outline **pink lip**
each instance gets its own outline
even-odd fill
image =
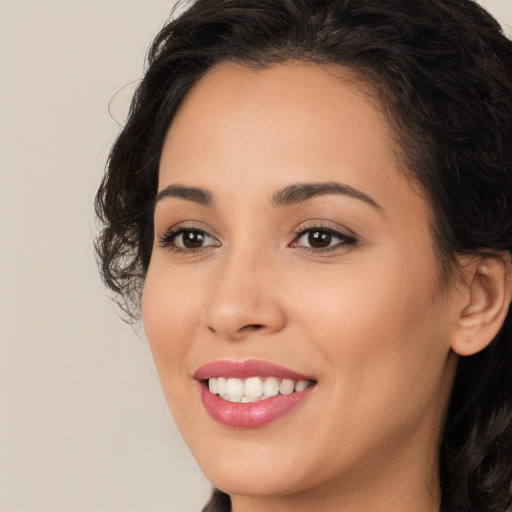
[[[205,380],[214,377],[230,377],[243,379],[255,376],[261,376],[265,377],[272,376],[283,379],[289,379],[297,381],[302,380],[314,380],[312,377],[303,375],[278,365],[264,361],[256,360],[237,361],[219,360],[207,364],[199,368],[194,375],[194,378],[198,380]]]
[[[226,426],[238,428],[254,428],[266,425],[280,418],[305,401],[315,386],[310,386],[306,390],[286,395],[279,395],[260,401],[249,403],[234,403],[226,401],[211,393],[203,383],[199,387],[202,402],[209,415],[216,421]],[[253,376],[272,376],[283,379],[302,380],[313,380],[311,378],[280,366],[262,361],[251,360],[242,362],[228,361],[218,361],[207,364],[198,369],[194,376],[199,381],[203,381],[211,377],[221,377],[247,378]]]

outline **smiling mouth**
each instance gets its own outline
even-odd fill
[[[203,381],[204,384],[212,394],[217,395],[224,401],[235,403],[250,403],[265,400],[280,395],[289,395],[302,392],[314,384],[313,380],[300,380],[284,379],[272,376],[254,376],[244,379],[240,378],[212,377]]]
[[[213,420],[227,427],[251,429],[264,426],[281,418],[304,403],[316,388],[318,381],[309,376],[270,362],[259,360],[236,361],[228,360],[219,360],[208,363],[197,370],[194,375],[195,381],[199,384],[198,389],[202,403],[206,411]]]

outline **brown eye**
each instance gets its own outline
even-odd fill
[[[330,233],[323,231],[310,231],[308,234],[308,243],[310,247],[315,248],[326,248],[331,244],[332,236]]]
[[[205,233],[200,231],[191,230],[187,231],[183,231],[180,235],[176,237],[176,245],[191,249],[198,248],[202,246],[204,242],[205,238]],[[179,242],[181,237],[181,245]]]
[[[218,246],[219,244],[217,240],[204,231],[198,229],[186,228],[181,228],[176,230],[168,232],[161,240],[161,246],[178,251],[192,251],[212,246]]]
[[[346,235],[331,229],[323,228],[310,228],[300,232],[291,246],[305,249],[311,251],[315,251],[319,252],[347,248],[356,244],[356,240],[354,237]]]

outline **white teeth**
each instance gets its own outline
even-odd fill
[[[275,377],[252,377],[245,379],[220,377],[208,379],[208,388],[212,394],[217,394],[224,400],[237,403],[249,403],[267,399],[279,394],[288,395],[294,392],[301,392],[308,388],[312,383],[312,381],[301,380],[296,382],[290,379],[279,379]]]
[[[248,403],[255,402],[261,399],[259,398],[261,397],[252,397],[242,396],[240,400],[241,403]]]
[[[293,380],[288,379],[284,379],[279,386],[279,392],[284,395],[286,395],[290,394],[294,391],[295,383]]]
[[[246,397],[256,398],[260,397],[263,393],[263,383],[259,377],[252,377],[245,380],[244,386],[244,390],[243,395]]]
[[[214,394],[217,394],[218,392],[218,382],[216,378],[211,378],[208,383],[209,391]]]
[[[274,377],[268,377],[263,384],[263,394],[268,397],[276,396],[279,392],[279,381]]]
[[[226,378],[222,377],[219,377],[217,380],[217,392],[219,395],[223,395],[225,394]]]
[[[309,385],[309,383],[308,381],[300,380],[302,381],[298,381],[295,385],[295,391],[298,392],[304,391]]]
[[[225,394],[233,398],[238,398],[238,401],[244,393],[244,383],[241,379],[235,378],[228,378],[226,382],[225,389]]]

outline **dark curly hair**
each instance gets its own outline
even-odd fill
[[[196,0],[180,15],[168,22],[157,36],[149,52],[146,73],[134,97],[127,123],[111,150],[107,170],[96,197],[96,213],[103,227],[95,245],[103,279],[132,321],[138,319],[141,287],[150,261],[153,243],[153,208],[158,185],[158,167],[164,139],[175,114],[187,92],[211,67],[229,60],[256,69],[287,60],[339,65],[352,70],[362,88],[376,97],[394,133],[401,168],[431,203],[434,216],[432,231],[443,279],[447,282],[456,268],[455,255],[512,252],[512,43],[503,34],[497,21],[471,0]],[[478,354],[460,359],[440,448],[442,511],[504,512],[512,506],[512,319],[510,310],[500,332],[489,346]],[[229,498],[218,491],[207,510],[229,509]]]

